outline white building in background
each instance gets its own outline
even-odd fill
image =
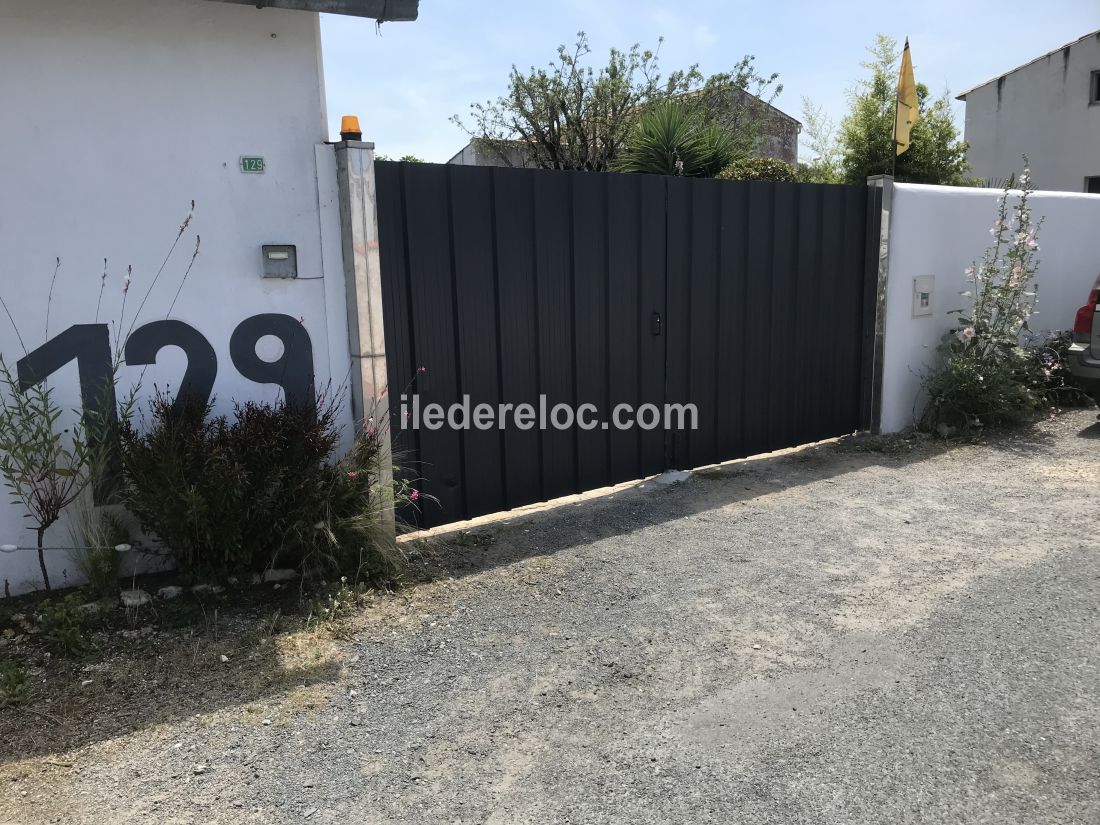
[[[969,144],[968,159],[975,176],[999,182],[1021,168],[1021,155],[1028,155],[1036,185],[1039,189],[1100,193],[1100,31],[1096,31],[958,95],[966,103],[965,138]]]
[[[119,393],[140,381],[143,393],[179,387],[186,370],[198,366],[197,377],[210,381],[219,411],[231,407],[233,400],[274,400],[280,386],[243,375],[229,342],[244,320],[261,314],[294,320],[317,386],[346,384],[356,359],[349,338],[336,151],[328,142],[319,17],[321,11],[396,21],[417,19],[417,0],[32,0],[0,0],[0,275],[0,293],[22,336],[0,312],[0,352],[10,366],[46,342],[47,312],[50,339],[76,325],[110,324],[112,347],[125,343],[129,330],[170,319],[194,329],[191,360],[161,324],[149,365],[124,364],[118,374]],[[41,586],[36,553],[0,553],[0,594]],[[49,380],[62,408],[80,407],[78,364],[67,346]],[[5,491],[0,499],[0,544],[33,545],[35,535]],[[74,583],[74,569],[64,551],[48,555],[51,582],[56,587]],[[263,333],[251,346],[255,357],[278,364],[284,345]],[[166,268],[157,273],[194,200],[193,218]],[[46,543],[58,547],[72,544],[64,522],[50,527]],[[201,235],[201,249],[184,283],[183,276]],[[123,313],[123,291],[130,266],[131,274]],[[265,256],[264,245],[279,245],[277,252]]]

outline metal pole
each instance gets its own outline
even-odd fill
[[[897,137],[897,120],[899,108],[899,96],[896,92],[895,97],[895,114],[892,135],[892,152],[890,176],[895,178],[896,170],[897,148],[898,144]]]

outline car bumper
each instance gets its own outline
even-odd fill
[[[1100,404],[1100,358],[1092,357],[1089,345],[1085,344],[1072,344],[1069,349],[1067,359],[1069,370],[1091,396]]]

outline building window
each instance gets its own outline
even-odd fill
[[[1090,79],[1090,104],[1100,103],[1100,70],[1096,71],[1092,71]]]
[[[1085,190],[1087,193],[1100,194],[1100,176],[1094,176],[1092,177],[1086,177],[1085,182]]]

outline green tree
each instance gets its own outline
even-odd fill
[[[767,106],[759,98],[770,100],[781,91],[775,74],[766,77],[756,73],[754,56],[743,57],[730,71],[705,78],[696,65],[661,76],[657,52],[635,45],[626,52],[612,48],[607,65],[597,71],[585,62],[591,51],[586,33],[581,31],[572,50],[560,45],[557,57],[547,68],[532,68],[526,74],[513,65],[505,96],[470,106],[470,127],[457,115],[451,120],[509,166],[518,161],[537,168],[607,171],[614,167],[639,118],[659,102],[676,99],[689,109],[709,108],[736,146],[753,148],[759,140],[759,127]]]
[[[880,34],[870,49],[871,60],[862,64],[871,75],[859,81],[849,94],[851,109],[841,124],[839,138],[841,179],[847,183],[863,184],[868,176],[891,173],[894,154],[893,134],[897,83],[900,57],[895,40]],[[962,184],[969,167],[965,158],[967,145],[959,136],[953,121],[949,93],[932,100],[926,85],[917,83],[919,117],[912,130],[910,148],[896,159],[895,178],[900,181],[952,185]]]

